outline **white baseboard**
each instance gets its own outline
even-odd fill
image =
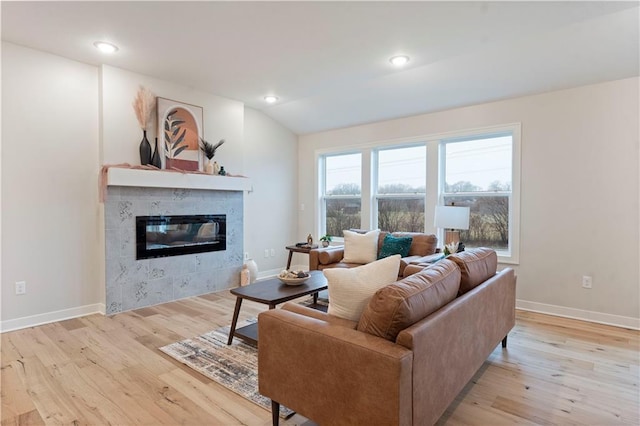
[[[88,305],[61,310],[8,320],[0,321],[0,333],[3,333],[36,326],[50,323],[84,316],[97,313],[105,315],[105,304],[98,303],[96,304]]]
[[[615,326],[630,329],[640,330],[640,318],[628,317],[598,312],[584,310],[534,302],[517,299],[516,302],[516,308],[522,310],[552,315],[562,317]]]
[[[260,280],[264,279],[273,278],[280,274],[281,271],[285,269],[284,267],[279,269],[274,269],[263,271],[259,271],[257,275],[257,279]],[[290,270],[302,270],[307,271],[308,269],[308,265],[304,266],[300,265],[291,265]]]
[[[273,278],[280,274],[280,273],[284,268],[280,269],[274,269],[263,271],[259,271],[257,275],[257,280],[267,279],[269,278]]]

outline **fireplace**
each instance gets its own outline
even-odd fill
[[[136,260],[163,257],[226,250],[226,215],[222,214],[212,215],[190,215],[136,216]]]

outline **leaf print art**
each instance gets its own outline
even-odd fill
[[[161,140],[164,153],[164,168],[188,171],[196,171],[200,169],[202,158],[200,147],[200,138],[202,134],[203,111],[201,107],[163,98],[158,98],[158,119],[159,131],[158,135]]]
[[[181,125],[185,123],[185,120],[181,120],[173,117],[177,114],[177,109],[170,112],[165,120],[164,129],[165,152],[166,152],[168,158],[174,158],[184,150],[188,148],[187,144],[179,145],[184,141],[187,131],[186,129],[182,129]]]

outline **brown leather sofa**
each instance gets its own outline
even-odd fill
[[[484,362],[500,341],[506,347],[507,334],[515,324],[515,273],[510,267],[496,273],[497,259],[495,252],[488,249],[475,249],[454,255],[414,274],[381,289],[373,296],[358,322],[353,322],[289,302],[283,308],[260,313],[258,322],[259,332],[259,393],[272,399],[273,413],[277,413],[280,403],[321,425],[430,425],[435,423]],[[278,415],[273,414],[273,424],[278,425]]]
[[[409,250],[409,256],[402,258],[399,274],[400,277],[404,276],[404,271],[407,265],[412,264],[426,264],[430,256],[436,253],[437,249],[437,237],[433,234],[402,232],[394,232],[390,234],[397,237],[411,236],[413,238],[411,246]],[[344,246],[331,246],[329,247],[312,249],[309,253],[309,270],[320,270],[339,267],[346,268],[361,266],[361,264],[343,262],[344,254]],[[379,255],[385,237],[389,232],[380,232],[378,243],[378,253]],[[367,231],[355,230],[365,232]]]

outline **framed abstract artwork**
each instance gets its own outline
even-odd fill
[[[163,153],[162,158],[163,169],[177,169],[187,171],[196,171],[201,170],[202,162],[202,157],[199,145],[199,139],[204,135],[203,122],[203,108],[201,107],[169,99],[157,97],[158,127],[158,138],[160,139]]]

